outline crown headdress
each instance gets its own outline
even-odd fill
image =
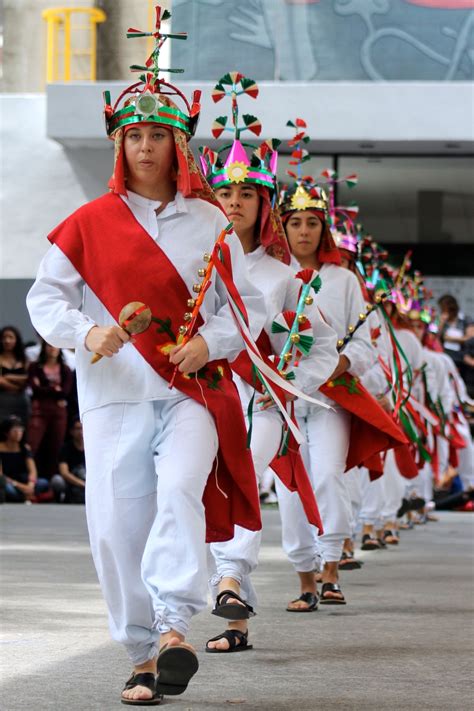
[[[287,142],[292,149],[289,165],[296,167],[296,172],[292,170],[287,171],[288,176],[296,180],[292,186],[284,185],[280,192],[280,212],[284,214],[292,211],[303,211],[309,209],[322,211],[327,220],[328,214],[328,200],[325,192],[310,175],[303,175],[302,165],[311,158],[305,146],[311,138],[306,134],[307,123],[302,119],[297,117],[294,122],[289,120],[286,125],[295,129],[295,136]]]
[[[218,151],[214,151],[207,147],[201,147],[201,165],[205,176],[212,187],[216,189],[229,184],[250,183],[263,185],[271,190],[275,190],[278,154],[277,149],[280,141],[271,139],[264,141],[258,146],[240,141],[240,135],[246,129],[258,137],[261,132],[261,122],[252,114],[241,114],[243,125],[239,125],[238,96],[245,94],[255,99],[258,95],[258,87],[255,81],[237,72],[230,72],[223,76],[214,87],[212,94],[213,101],[217,103],[227,96],[231,98],[231,125],[228,125],[228,116],[221,116],[215,119],[212,128],[212,135],[217,139],[226,131],[234,134],[233,142],[224,146]],[[252,149],[250,159],[247,153],[246,148]]]
[[[194,134],[199,117],[201,92],[197,90],[193,95],[192,104],[189,103],[183,93],[176,87],[160,77],[160,72],[183,73],[182,69],[164,69],[159,65],[160,51],[166,39],[187,40],[187,33],[166,33],[161,31],[161,23],[170,18],[172,14],[167,10],[163,11],[160,6],[156,6],[156,18],[155,29],[152,33],[130,28],[127,32],[127,38],[146,37],[153,37],[155,44],[153,50],[144,65],[131,65],[131,72],[140,72],[139,81],[131,85],[121,93],[116,101],[112,106],[110,91],[104,91],[104,109],[107,134],[110,138],[118,129],[130,124],[144,122],[154,122],[181,129],[189,138]],[[186,111],[182,110],[167,100],[167,96],[177,96],[184,104]],[[123,106],[119,108],[120,103],[125,100]]]

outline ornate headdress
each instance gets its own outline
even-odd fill
[[[309,153],[305,146],[310,139],[305,130],[307,126],[306,122],[299,117],[294,122],[290,120],[286,125],[295,129],[295,136],[289,140],[288,144],[292,150],[289,164],[296,167],[296,172],[288,169],[287,174],[295,181],[293,185],[283,185],[280,191],[279,202],[280,211],[284,223],[293,212],[310,211],[316,214],[323,221],[323,232],[317,252],[318,260],[322,263],[328,262],[340,265],[341,261],[339,252],[330,230],[331,221],[327,194],[317,183],[311,175],[303,175],[302,165],[311,158]]]
[[[228,184],[251,183],[266,187],[271,191],[275,191],[278,153],[277,149],[280,141],[271,139],[263,142],[260,146],[241,142],[240,137],[243,131],[247,130],[257,136],[261,133],[261,122],[252,114],[242,114],[243,125],[239,125],[238,96],[246,94],[256,100],[259,90],[256,82],[237,72],[230,72],[223,76],[213,89],[212,100],[217,103],[226,96],[231,97],[231,125],[227,126],[228,116],[221,116],[215,119],[212,128],[212,135],[217,139],[226,131],[234,134],[234,140],[216,152],[206,147],[201,147],[201,163],[205,176],[212,187],[216,189]],[[251,149],[250,158],[245,149]]]
[[[167,82],[159,76],[159,72],[183,73],[182,69],[164,69],[159,66],[160,50],[167,39],[187,40],[187,33],[165,33],[161,31],[161,23],[170,18],[172,14],[167,10],[162,11],[161,6],[156,6],[156,23],[154,32],[146,32],[132,28],[127,30],[127,38],[153,37],[155,41],[154,49],[144,65],[131,65],[131,72],[141,72],[139,80],[125,89],[112,106],[110,92],[104,91],[105,116],[107,135],[112,138],[117,129],[136,123],[145,122],[159,123],[182,130],[188,138],[194,134],[199,117],[201,91],[195,90],[191,106],[183,93],[175,86]],[[184,103],[186,110],[181,110],[172,102],[165,100],[166,96],[176,96]],[[120,103],[125,100],[123,106],[119,108]]]
[[[112,105],[109,91],[104,91],[104,110],[107,134],[115,143],[115,155],[114,172],[109,182],[110,189],[119,194],[126,194],[126,169],[124,155],[123,139],[127,130],[134,125],[140,124],[155,123],[166,126],[173,134],[176,152],[177,166],[177,189],[186,197],[198,197],[215,203],[214,197],[195,162],[188,141],[195,131],[200,112],[200,90],[195,90],[191,105],[180,90],[159,76],[160,71],[182,73],[181,69],[162,69],[159,65],[160,50],[167,39],[183,40],[187,38],[187,33],[165,33],[161,31],[161,23],[172,15],[166,10],[162,11],[161,6],[156,6],[156,23],[154,32],[144,32],[130,27],[127,33],[127,38],[144,37],[154,37],[155,47],[144,65],[131,65],[131,72],[143,72],[138,80],[121,93],[116,102]],[[184,104],[185,110],[179,109],[170,96],[179,98]]]
[[[259,242],[270,255],[288,264],[291,259],[279,213],[276,207],[277,187],[277,167],[278,155],[277,151],[280,141],[273,139],[264,140],[260,145],[240,141],[241,132],[247,130],[259,137],[262,129],[260,121],[252,114],[242,114],[243,125],[239,125],[238,97],[245,94],[256,100],[259,91],[256,82],[237,72],[229,72],[220,79],[213,89],[212,96],[215,103],[227,96],[231,97],[231,125],[227,126],[228,116],[221,116],[215,119],[212,128],[212,135],[217,139],[226,131],[234,134],[233,142],[224,146],[217,152],[206,146],[200,148],[202,169],[211,187],[217,189],[231,185],[247,183],[254,184],[261,199],[259,219]]]

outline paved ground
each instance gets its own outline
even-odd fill
[[[296,581],[279,548],[278,512],[265,510],[263,559],[254,579],[263,604],[251,628],[255,652],[217,657],[200,653],[201,669],[186,695],[167,699],[163,706],[173,711],[218,711],[222,709],[311,711],[337,709],[364,711],[433,710],[466,711],[474,707],[473,682],[473,516],[469,514],[443,514],[440,521],[404,534],[401,546],[382,552],[365,553],[363,570],[343,573],[342,583],[350,604],[343,608],[323,608],[309,616],[285,613],[285,602],[297,593]],[[32,710],[79,711],[119,709],[119,691],[130,670],[121,648],[108,640],[106,616],[88,550],[83,508],[77,506],[0,506],[2,541],[2,670],[1,707],[3,711]],[[221,631],[221,622],[205,612],[196,619],[190,640],[201,649],[205,640]]]

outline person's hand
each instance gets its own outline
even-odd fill
[[[25,497],[30,498],[34,496],[35,486],[35,482],[33,481],[29,481],[27,485],[25,487]]]
[[[184,345],[176,346],[170,353],[170,362],[178,367],[179,371],[186,374],[195,373],[205,366],[209,359],[209,352],[207,344],[204,337],[197,335]]]
[[[275,406],[275,402],[270,394],[267,393],[261,397],[256,400],[256,405],[261,405],[260,410],[264,411],[274,406]],[[293,401],[297,399],[297,397],[291,393],[285,392],[285,397],[286,401]]]
[[[128,333],[118,326],[104,327],[93,326],[88,333],[85,340],[85,346],[91,352],[109,358],[118,353],[125,343],[131,340]]]
[[[349,369],[350,365],[350,362],[346,355],[341,354],[339,357],[339,361],[336,368],[328,380],[333,380],[337,378]]]

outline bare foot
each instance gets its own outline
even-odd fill
[[[338,575],[339,563],[337,562],[327,562],[324,566],[323,573],[322,571],[323,584],[328,583],[339,584],[339,573]],[[324,598],[329,599],[344,600],[344,595],[340,592],[330,591],[328,590],[324,592]]]
[[[317,586],[316,581],[317,575],[313,572],[298,572],[298,576],[300,580],[301,590],[301,594],[308,593],[317,594]],[[308,609],[310,604],[302,600],[291,600],[287,606],[287,610],[299,610]]]
[[[211,649],[217,649],[225,651],[230,648],[230,644],[227,639],[223,638],[215,641],[209,641],[206,646]],[[228,630],[237,630],[243,633],[247,633],[248,629],[247,620],[241,621],[234,621],[228,625]],[[240,640],[236,637],[236,646],[240,645]]]

